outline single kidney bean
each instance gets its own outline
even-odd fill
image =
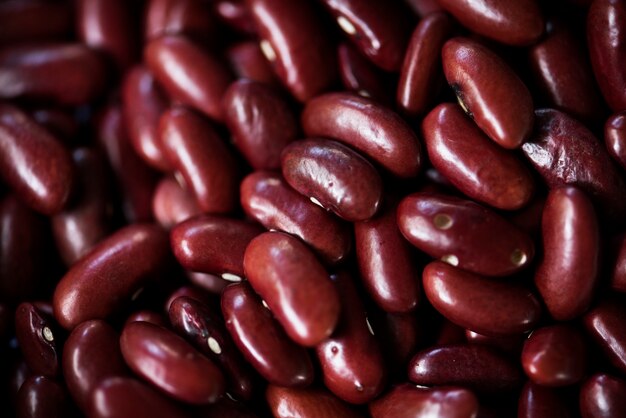
[[[107,77],[105,61],[99,53],[82,44],[64,44],[55,43],[28,46],[8,51],[8,56],[0,57],[0,99],[27,99],[47,102],[51,101],[60,105],[75,106],[88,102],[98,97],[104,89]]]
[[[613,298],[606,298],[595,307],[588,311],[583,318],[584,325],[587,332],[601,349],[610,362],[623,373],[626,373],[626,309],[621,301]]]
[[[401,232],[412,244],[432,257],[442,260],[451,265],[479,274],[490,276],[506,276],[518,271],[529,264],[534,255],[534,246],[530,237],[494,212],[471,201],[441,194],[419,192],[409,195],[402,200],[398,208],[398,225]]]
[[[330,87],[336,76],[336,64],[331,41],[327,30],[324,29],[324,25],[313,2],[309,0],[295,3],[290,0],[247,0],[246,4],[256,24],[261,42],[261,48],[266,57],[272,63],[276,73],[283,83],[297,100],[304,102]]]
[[[534,382],[543,386],[550,386],[554,387],[572,385],[582,380],[585,375],[587,363],[587,347],[582,335],[577,329],[567,325],[554,325],[534,330],[524,345],[521,358],[523,367],[527,375]]]
[[[626,111],[614,114],[607,119],[604,128],[604,138],[606,147],[609,153],[613,158],[616,161],[626,170]]]
[[[122,86],[122,96],[124,117],[128,136],[135,151],[145,162],[158,169],[166,171],[172,170],[171,163],[164,154],[163,146],[158,131],[158,124],[160,116],[166,111],[168,102],[164,94],[147,68],[143,66],[136,66],[129,70],[125,75]]]
[[[222,22],[235,31],[244,34],[253,35],[257,35],[257,28],[250,11],[244,0],[217,0],[212,2],[213,6],[213,10],[216,16],[220,18]]]
[[[286,418],[295,417],[304,418],[327,417],[358,418],[362,416],[336,397],[324,390],[320,389],[306,389],[286,388],[273,385],[269,385],[266,391],[265,397],[273,416],[277,418]]]
[[[536,128],[532,138],[522,146],[522,150],[535,169],[544,179],[550,188],[568,185],[577,186],[587,193],[599,205],[600,213],[608,218],[612,222],[621,223],[626,209],[626,187],[621,175],[601,143],[584,125],[562,112],[550,109],[541,109],[536,111]]]
[[[211,8],[211,2],[194,0],[147,0],[144,32],[146,41],[169,35],[184,35],[203,45],[214,47],[219,38],[217,20]]]
[[[409,245],[400,232],[396,221],[397,203],[388,203],[378,215],[368,221],[354,223],[356,256],[361,278],[369,294],[380,307],[386,311],[399,313],[413,310],[417,305],[419,297],[419,273]]]
[[[568,320],[578,317],[587,310],[599,278],[599,265],[600,237],[598,221],[592,204],[583,192],[573,186],[550,190],[543,213],[542,230],[544,255],[535,273],[535,283],[552,317],[560,321]]]
[[[73,166],[71,156],[61,143],[22,111],[8,104],[1,104],[0,109],[0,172],[2,176],[23,201],[37,211],[49,215],[59,212],[66,204],[72,190],[74,181]]]
[[[237,397],[248,400],[253,396],[254,384],[254,376],[243,358],[235,346],[223,323],[223,319],[206,305],[196,300],[183,296],[173,301],[169,309],[169,318],[174,330],[189,341],[195,348],[210,359],[218,364],[223,371],[227,380],[227,390]]]
[[[175,399],[192,404],[203,404],[215,402],[224,393],[224,379],[220,370],[210,361],[180,337],[167,329],[145,322],[133,322],[125,326],[122,332],[120,340],[120,347],[125,361],[133,371]]]
[[[614,112],[626,110],[626,4],[619,0],[599,0],[593,2],[589,9],[587,16],[587,40],[592,65],[596,80],[605,99]]]
[[[515,155],[493,143],[463,112],[458,105],[444,102],[431,111],[422,122],[422,132],[430,160],[433,166],[450,181],[453,185],[467,196],[499,209],[510,210],[518,209],[529,203],[534,193],[534,181],[530,172]]]
[[[373,418],[386,418],[390,417],[401,418],[427,418],[432,417],[434,412],[438,418],[475,418],[478,413],[479,404],[475,395],[470,390],[459,388],[435,388],[431,389],[419,388],[409,384],[402,384],[393,388],[386,394],[369,405],[369,411]]]
[[[362,152],[374,161],[396,176],[406,178],[413,177],[418,174],[421,163],[421,149],[419,141],[411,128],[399,115],[369,99],[349,93],[328,93],[313,99],[307,104],[302,114],[302,125],[306,135],[313,137],[327,137],[335,139]]]
[[[72,9],[64,2],[32,1],[5,1],[0,4],[0,38],[0,44],[39,40],[60,39],[72,31]]]
[[[458,385],[486,394],[495,394],[512,391],[520,386],[522,382],[522,376],[517,367],[497,351],[489,347],[481,345],[449,345],[430,348],[416,354],[409,364],[409,380],[420,385]]]
[[[612,269],[609,271],[610,277],[610,283],[612,288],[620,292],[626,292],[626,234],[622,234],[615,238],[612,244],[614,248],[612,250],[614,254],[614,258],[610,261],[614,262],[608,266]]]
[[[17,394],[16,404],[17,418],[61,418],[71,416],[69,402],[67,394],[62,385],[49,377],[43,376],[34,376],[26,380],[21,386]]]
[[[297,137],[299,130],[297,119],[285,98],[273,88],[263,83],[244,79],[237,81],[230,86],[224,95],[223,102],[223,111],[225,123],[228,127],[235,145],[254,169],[280,169],[280,157],[282,149]]]
[[[154,216],[160,225],[166,229],[170,229],[176,225],[190,218],[200,214],[201,212],[194,196],[180,185],[174,178],[166,177],[160,181],[155,190],[153,197],[152,204]]]
[[[128,302],[133,295],[155,276],[163,272],[168,267],[170,259],[167,234],[155,225],[137,224],[128,226],[118,231],[101,242],[88,254],[74,264],[57,285],[53,298],[55,317],[61,326],[70,330],[85,320],[106,318]]]
[[[360,221],[369,219],[375,215],[381,203],[382,197],[382,181],[376,169],[364,158],[349,148],[337,142],[323,139],[307,139],[294,142],[284,149],[282,155],[282,173],[289,185],[305,196],[314,199],[323,207],[332,211],[342,218],[349,221]]]
[[[225,275],[229,277],[233,275],[243,277],[244,273],[243,263],[245,250],[252,239],[263,232],[262,228],[257,225],[242,220],[225,218],[209,215],[200,215],[184,222],[173,228],[170,238],[173,252],[180,264],[188,270]]]
[[[502,335],[523,333],[532,330],[540,318],[541,314],[541,308],[538,300],[529,290],[521,286],[485,278],[461,270],[439,261],[435,261],[426,266],[423,273],[423,284],[426,296],[433,306],[445,317],[456,324],[482,334],[498,336]]]
[[[244,356],[261,375],[272,384],[291,387],[297,386],[301,387],[310,385],[314,377],[314,370],[308,352],[302,347],[296,344],[289,339],[280,325],[275,321],[270,311],[263,306],[261,301],[246,282],[231,285],[225,288],[221,296],[221,306],[227,328],[237,346]]]
[[[319,254],[323,260],[330,264],[335,264],[346,258],[350,252],[352,241],[351,233],[348,224],[343,222],[333,214],[325,210],[291,188],[279,174],[265,171],[257,171],[247,176],[240,185],[241,204],[246,214],[269,230],[277,230],[287,232],[300,238]]]
[[[529,381],[524,386],[521,393],[518,404],[518,418],[572,418],[574,415],[563,397],[554,389],[542,386]]]
[[[340,305],[339,296],[326,271],[310,249],[297,238],[281,232],[266,232],[253,239],[246,249],[243,262],[245,274],[253,288],[266,302],[269,308],[293,341],[305,346],[315,346],[331,335],[339,319]]]
[[[190,418],[188,414],[177,404],[144,384],[134,379],[122,377],[113,377],[105,380],[97,386],[91,397],[89,417],[98,418]]]
[[[392,102],[392,96],[389,90],[389,81],[385,73],[373,64],[350,44],[344,42],[339,45],[337,49],[339,70],[343,86],[347,89],[361,96],[371,98],[389,107]]]
[[[244,41],[234,45],[227,50],[227,56],[232,69],[239,79],[248,79],[270,85],[278,85],[278,80],[269,62],[263,53],[258,43],[253,41]]]
[[[439,0],[439,4],[456,18],[464,26],[475,32],[505,44],[520,46],[534,44],[542,35],[544,31],[544,20],[536,0],[517,0],[504,3],[494,0],[473,0],[469,1],[455,0]]]
[[[423,18],[413,32],[403,62],[398,83],[396,103],[401,110],[409,116],[414,117],[425,114],[429,109],[431,104],[440,90],[443,79],[441,64],[441,50],[445,42],[449,37],[452,31],[452,21],[445,13],[434,13]]]
[[[86,413],[88,410],[91,394],[100,383],[107,378],[118,376],[122,377],[128,375],[128,370],[124,362],[119,346],[119,337],[116,331],[108,324],[101,320],[92,320],[81,323],[73,330],[64,344],[62,362],[64,379],[70,393],[81,410]]]
[[[465,38],[457,37],[446,42],[442,51],[442,59],[445,76],[449,84],[456,94],[460,104],[482,130],[495,142],[504,148],[513,149],[519,147],[532,133],[534,119],[532,98],[526,86],[507,64],[496,54],[478,42]],[[502,90],[503,85],[508,87]]]
[[[221,121],[223,117],[221,105],[222,97],[232,78],[230,72],[219,60],[207,53],[199,46],[182,36],[176,35],[168,35],[150,41],[144,49],[144,60],[156,79],[160,83],[173,99],[185,105],[195,108],[216,121]]]
[[[162,115],[159,128],[165,153],[176,170],[181,173],[187,185],[196,198],[198,205],[203,212],[218,213],[224,213],[232,211],[237,202],[238,177],[237,168],[232,154],[208,120],[191,110],[181,107],[172,107]]]
[[[56,325],[53,320],[34,306],[33,304],[24,302],[18,306],[15,315],[15,333],[21,349],[25,361],[30,371],[35,375],[41,375],[54,378],[59,374],[59,349],[62,343],[58,341]]]
[[[325,386],[337,396],[345,401],[355,404],[363,404],[372,400],[381,393],[386,382],[387,374],[382,354],[377,341],[371,330],[364,308],[351,277],[346,272],[342,272],[332,277],[338,290],[342,304],[340,318],[334,333],[326,340],[316,347],[316,351],[321,367]]]
[[[598,373],[587,379],[580,389],[580,397],[579,401],[580,407],[580,412],[583,418],[611,418],[621,416],[626,416],[626,399],[624,395],[626,392],[626,383],[624,380],[605,374]]]

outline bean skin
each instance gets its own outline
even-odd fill
[[[349,93],[328,93],[317,97],[308,102],[302,114],[302,124],[305,134],[310,137],[328,137],[341,142],[360,151],[394,175],[403,178],[415,177],[419,171],[421,163],[421,149],[419,141],[409,125],[397,114],[369,99]]]
[[[626,382],[622,379],[605,374],[598,373],[589,378],[582,386],[580,392],[580,411],[583,418],[611,418],[621,416],[626,416],[626,399],[623,394],[626,393]]]
[[[363,417],[351,409],[343,402],[324,390],[316,389],[304,389],[286,388],[273,385],[269,385],[266,391],[266,400],[275,418],[289,418],[293,417],[304,418],[329,417],[356,418]]]
[[[152,311],[148,310],[140,310],[134,312],[128,316],[125,322],[125,325],[134,322],[146,322],[163,327],[168,327],[168,324],[163,315],[157,312]]]
[[[570,411],[569,405],[569,400],[566,404],[566,399],[553,389],[539,385],[529,381],[524,386],[521,393],[518,405],[518,417],[523,418],[571,418],[575,415]]]
[[[390,106],[392,102],[392,96],[389,91],[389,81],[385,73],[373,64],[356,49],[353,45],[344,42],[339,45],[337,50],[339,70],[343,86],[348,90],[353,92],[361,96],[371,98],[386,106]]]
[[[60,352],[62,342],[58,340],[57,327],[53,320],[31,303],[24,302],[18,306],[15,315],[15,333],[25,360],[31,372],[35,375],[39,375],[54,378],[58,375],[60,370],[59,362]]]
[[[218,33],[217,34],[218,22],[211,9],[211,4],[208,2],[192,0],[147,0],[144,33],[146,40],[156,39],[162,36],[171,35],[184,35],[204,45],[212,47],[217,43]]]
[[[585,312],[588,308],[599,278],[599,264],[600,236],[598,222],[592,204],[583,192],[574,187],[554,189],[549,193],[543,213],[542,229],[544,256],[535,273],[535,283],[551,316],[560,321],[573,319]]]
[[[201,213],[195,198],[190,192],[185,189],[173,178],[169,177],[165,177],[158,184],[153,195],[152,206],[154,217],[161,226],[166,229],[170,229],[176,225]]]
[[[604,126],[604,138],[606,147],[611,157],[620,164],[623,169],[626,169],[626,111],[624,112],[616,113],[608,118]]]
[[[459,105],[445,102],[432,110],[422,122],[422,132],[430,160],[434,167],[465,195],[499,209],[510,210],[518,209],[528,204],[534,193],[534,180],[529,170],[513,154],[493,143],[463,112]]]
[[[466,341],[471,344],[480,344],[493,347],[505,353],[517,356],[521,353],[523,344],[527,336],[523,334],[493,336],[480,334],[470,330],[465,330]]]
[[[473,40],[457,37],[446,42],[442,51],[442,59],[444,71],[448,83],[455,92],[460,103],[481,129],[497,144],[508,149],[518,148],[532,133],[534,119],[532,98],[528,89],[508,65],[497,55],[486,47]],[[503,85],[508,87],[502,90]]]
[[[28,379],[22,384],[18,392],[16,402],[17,418],[62,418],[71,416],[69,402],[67,394],[63,386],[51,378],[43,376],[36,376]]]
[[[611,248],[614,255],[613,262],[610,266],[612,268],[610,271],[610,280],[611,288],[619,292],[626,292],[626,235],[620,234],[612,243],[613,248]]]
[[[236,44],[227,50],[227,54],[230,65],[232,69],[239,79],[247,79],[263,83],[269,85],[279,85],[279,81],[270,64],[270,63],[264,55],[258,43],[253,41],[246,41]]]
[[[610,362],[623,373],[626,373],[626,328],[623,326],[626,322],[626,311],[622,302],[614,298],[608,298],[600,302],[600,303],[585,314],[583,321],[585,329],[594,341],[601,349]]]
[[[419,18],[424,19],[430,14],[444,11],[444,10],[439,3],[439,0],[406,0],[406,2]]]
[[[297,238],[281,232],[266,232],[253,239],[245,250],[244,265],[246,276],[254,289],[266,302],[269,308],[283,327],[290,338],[299,344],[310,347],[318,344],[330,336],[339,320],[340,305],[339,296],[326,271],[310,249]]]

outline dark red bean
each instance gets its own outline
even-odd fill
[[[164,150],[166,155],[176,170],[181,173],[186,185],[196,198],[198,205],[203,212],[218,213],[226,213],[232,211],[237,202],[238,177],[237,168],[232,154],[208,120],[191,110],[181,107],[172,107],[163,114],[160,121],[159,129]]]
[[[180,337],[164,328],[145,322],[133,322],[125,326],[122,332],[120,340],[120,347],[125,361],[133,371],[172,397],[181,401],[193,404],[201,404],[212,403],[222,396],[224,391],[224,381],[221,371],[210,361]]]
[[[442,262],[436,261],[426,265],[423,274],[423,284],[426,296],[433,306],[443,315],[451,321],[465,328],[487,335],[502,335],[523,333],[532,330],[540,319],[541,307],[536,297],[526,288],[518,285],[481,277],[448,265]]]
[[[421,163],[421,148],[417,137],[408,124],[395,113],[371,100],[349,93],[329,93],[312,99],[306,106],[302,114],[302,125],[306,135],[312,137],[327,137],[335,139],[357,149],[396,176],[407,178],[417,176]]]
[[[156,39],[162,36],[171,35],[184,35],[204,45],[213,46],[217,43],[219,37],[218,30],[217,20],[211,9],[211,2],[194,0],[149,0],[146,9],[146,14],[144,31],[146,40]]]
[[[158,227],[144,224],[126,226],[103,241],[88,254],[72,266],[56,287],[53,298],[55,316],[60,325],[67,329],[71,329],[84,321],[92,319],[104,319],[129,302],[132,296],[158,274],[162,274],[167,268],[170,260],[167,234]]]
[[[66,144],[75,144],[79,128],[77,120],[66,110],[54,107],[42,106],[34,109],[29,112],[31,116],[37,123],[48,131],[54,136]]]
[[[620,292],[626,292],[626,234],[623,234],[614,239],[612,251],[614,252],[614,258],[610,261],[614,262],[608,266],[612,269],[609,271],[610,277],[610,283],[612,288]]]
[[[434,347],[417,353],[409,364],[409,378],[412,382],[422,385],[456,385],[466,387],[479,393],[494,394],[510,391],[519,387],[522,381],[521,373],[515,365],[492,348],[481,345],[450,345],[452,346]]]
[[[587,14],[587,26],[586,30],[590,56],[596,80],[606,101],[615,113],[626,109],[626,4],[619,0],[597,0],[592,3]]]
[[[249,9],[244,0],[216,0],[213,2],[213,9],[216,15],[229,27],[234,30],[243,34],[256,35],[257,31],[256,25]]]
[[[604,126],[604,140],[609,153],[613,158],[616,161],[626,170],[626,112],[621,112],[608,117]]]
[[[279,174],[262,171],[257,171],[247,176],[241,184],[240,190],[241,204],[247,215],[261,224],[268,230],[277,230],[287,232],[300,238],[317,252],[322,259],[328,263],[335,264],[348,257],[352,240],[349,226],[334,215],[315,204],[291,188]]]
[[[295,417],[304,418],[327,417],[358,418],[363,416],[354,411],[344,403],[331,394],[321,389],[304,389],[286,388],[273,385],[269,385],[266,391],[266,399],[273,416],[277,418],[286,418]]]
[[[58,341],[57,329],[52,319],[38,309],[32,303],[23,303],[18,306],[15,315],[15,333],[21,349],[25,361],[30,371],[35,375],[41,375],[54,378],[58,375],[60,370],[59,361],[60,354],[59,352],[62,342]]]
[[[493,143],[463,112],[457,104],[444,103],[432,110],[422,122],[422,132],[430,160],[434,167],[465,195],[499,209],[510,210],[518,209],[529,203],[534,193],[534,181],[530,172],[515,155]]]
[[[240,281],[238,277],[229,277],[229,280],[223,279],[222,277],[214,275],[209,273],[193,272],[188,271],[187,276],[192,284],[208,292],[213,293],[218,295],[222,292],[225,287],[229,285],[232,280],[236,282]]]
[[[488,336],[489,335],[480,334],[470,330],[466,330],[465,335],[468,343],[473,344],[481,344],[494,347],[505,353],[517,356],[521,353],[523,344],[526,339],[526,335],[522,334],[512,335]]]
[[[224,288],[221,299],[222,311],[226,322],[226,326],[237,346],[244,356],[261,375],[271,383],[287,387],[306,386],[312,384],[314,372],[310,357],[304,348],[293,343],[287,336],[282,328],[274,319],[270,311],[263,306],[261,301],[247,283],[237,283]]]
[[[531,140],[523,145],[522,149],[527,158],[551,188],[568,185],[577,186],[588,194],[599,206],[601,215],[608,217],[609,221],[621,223],[626,212],[626,187],[619,171],[598,139],[583,125],[569,116],[556,110],[544,109],[536,111],[536,129]]]
[[[167,35],[153,40],[146,45],[143,58],[156,79],[160,83],[173,99],[198,110],[215,120],[221,121],[223,117],[221,106],[222,97],[232,78],[228,70],[219,60],[207,53],[199,46],[182,36]]]
[[[251,41],[245,41],[234,45],[227,50],[227,55],[232,69],[239,79],[244,78],[270,85],[274,85],[278,84],[278,80],[269,62],[263,53],[258,43]]]
[[[340,303],[339,296],[326,271],[310,249],[297,238],[281,232],[266,232],[253,239],[245,250],[244,261],[245,274],[255,291],[263,298],[274,315],[291,339],[304,346],[315,346],[331,335],[339,319]]]
[[[160,181],[155,190],[153,197],[152,204],[154,216],[160,225],[166,229],[169,229],[182,222],[201,213],[195,198],[191,193],[186,190],[173,178],[169,177],[165,177]]]
[[[541,386],[530,381],[523,387],[518,404],[518,418],[571,418],[574,416],[571,412],[566,399],[553,389]]]
[[[419,388],[409,384],[403,384],[395,387],[382,397],[370,404],[369,409],[372,418],[429,418],[435,414],[439,418],[472,418],[477,416],[479,405],[476,396],[468,390],[459,388],[435,388],[431,389]]]
[[[282,149],[297,137],[299,129],[297,119],[287,101],[273,88],[262,83],[244,79],[231,84],[223,98],[223,110],[225,122],[231,133],[233,142],[254,169],[280,169],[280,157]]]
[[[452,30],[452,21],[445,13],[434,13],[423,18],[413,32],[410,42],[405,55],[399,79],[396,100],[399,108],[406,114],[413,117],[425,114],[434,100],[440,89],[443,79],[443,74],[441,64],[441,50],[445,42],[449,37]]]
[[[128,316],[124,324],[128,324],[132,322],[146,322],[163,327],[168,327],[168,324],[163,315],[159,313],[153,311],[147,310],[140,310],[136,311]]]
[[[623,303],[618,300],[606,297],[603,301],[586,313],[583,319],[586,331],[600,348],[609,361],[623,373],[626,373],[626,310]]]
[[[389,90],[389,81],[385,73],[373,64],[350,44],[344,42],[339,45],[337,49],[339,70],[342,82],[346,89],[367,98],[371,98],[389,107],[393,100],[392,95]]]
[[[52,136],[28,116],[18,109],[8,104],[1,104],[0,109],[0,172],[5,180],[26,204],[39,212],[49,215],[59,212],[66,204],[73,187],[74,177],[72,160],[68,151]]]
[[[173,302],[180,297],[186,297],[201,303],[204,304],[215,307],[216,305],[216,300],[213,296],[202,289],[194,286],[185,286],[181,286],[170,294],[167,299],[164,306],[166,314],[170,309]]]
[[[70,416],[70,408],[67,394],[63,386],[52,379],[44,376],[36,376],[28,379],[22,384],[18,392],[16,402],[17,418],[64,418]]]
[[[599,278],[599,266],[600,236],[598,223],[593,206],[584,193],[575,187],[566,187],[553,190],[549,193],[543,213],[542,231],[544,256],[535,273],[535,283],[552,317],[561,321],[568,320],[578,317],[588,309]]]
[[[626,416],[626,381],[606,374],[595,374],[586,381],[582,386],[580,392],[580,411],[583,418],[611,418],[621,416]]]
[[[530,93],[524,84],[508,65],[500,57],[483,45],[470,39],[457,37],[447,41],[443,48],[442,55],[443,68],[448,83],[455,92],[459,102],[480,128],[495,142],[504,148],[513,149],[519,147],[532,133],[534,117],[533,110],[533,103]],[[507,89],[502,89],[503,84]]]
[[[479,274],[490,276],[505,276],[516,272],[525,267],[532,261],[534,254],[534,246],[530,237],[494,212],[471,201],[441,194],[427,193],[414,193],[404,198],[398,208],[398,226],[403,235],[414,245],[431,256],[454,266]]]
[[[72,9],[64,2],[34,1],[3,1],[0,5],[0,44],[25,41],[29,41],[61,38],[71,32],[72,24]]]
[[[257,27],[261,41],[261,48],[266,57],[272,63],[276,73],[283,83],[297,100],[304,102],[330,87],[336,76],[336,65],[333,47],[328,34],[313,2],[308,0],[295,3],[290,0],[247,0],[246,3]]]
[[[541,37],[544,31],[544,22],[537,0],[521,0],[509,1],[504,3],[497,0],[473,0],[469,1],[455,0],[439,0],[440,5],[454,16],[464,26],[477,33],[506,44],[521,46],[533,44]]]

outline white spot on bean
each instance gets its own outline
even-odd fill
[[[458,257],[454,255],[450,254],[451,255],[446,255],[441,258],[442,261],[449,264],[453,266],[458,266],[459,262]]]
[[[222,350],[217,340],[216,340],[212,337],[208,337],[207,342],[208,345],[211,350],[212,351],[216,354],[221,354]]]
[[[528,258],[526,254],[526,253],[519,249],[516,249],[512,252],[511,257],[511,262],[516,266],[521,266],[525,264],[527,262]]]
[[[221,275],[222,279],[223,279],[230,282],[241,282],[242,280],[243,279],[239,276],[235,274],[231,273],[224,273]]]
[[[311,202],[319,206],[320,207],[324,208],[322,204],[314,197],[311,197],[309,198]]]
[[[442,230],[446,230],[450,228],[453,224],[453,220],[452,219],[449,215],[445,214],[438,214],[434,217],[433,221],[436,228]]]
[[[276,59],[276,54],[272,46],[269,41],[263,39],[260,43],[260,47],[265,57],[271,62],[275,61]]]
[[[43,328],[42,333],[45,340],[49,342],[53,342],[54,340],[54,336],[52,330],[48,327],[47,326]]]
[[[337,22],[343,31],[350,35],[353,35],[357,33],[355,26],[348,19],[343,16],[339,16],[337,19]]]

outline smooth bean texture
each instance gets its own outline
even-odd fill
[[[569,418],[573,416],[568,400],[554,389],[542,386],[529,381],[524,386],[521,393],[518,405],[518,417],[535,418]]]
[[[613,298],[607,298],[587,312],[583,318],[584,325],[588,334],[605,355],[611,364],[617,368],[623,373],[626,371],[626,329],[624,321],[626,317],[626,311],[621,300]]]
[[[59,418],[66,417],[71,413],[67,394],[62,385],[51,378],[43,376],[36,376],[28,379],[22,384],[17,394],[16,405],[18,418]]]
[[[580,392],[580,410],[583,418],[606,418],[620,416],[626,414],[626,399],[623,397],[626,392],[626,382],[619,378],[610,375],[598,373],[592,376],[582,386]]]
[[[277,418],[287,418],[291,417],[312,418],[322,416],[333,416],[349,418],[360,418],[362,415],[352,410],[344,403],[329,393],[325,391],[317,389],[304,389],[286,388],[273,385],[269,385],[266,391],[266,398],[273,415]]]
[[[612,158],[620,164],[622,168],[626,168],[626,112],[621,112],[613,115],[606,120],[604,128],[604,138],[607,149]]]
[[[62,341],[58,341],[59,335],[53,320],[44,312],[43,312],[31,303],[23,303],[18,306],[15,315],[15,330],[17,339],[21,347],[24,359],[30,371],[34,374],[54,378],[60,373],[60,350],[62,345]]]

